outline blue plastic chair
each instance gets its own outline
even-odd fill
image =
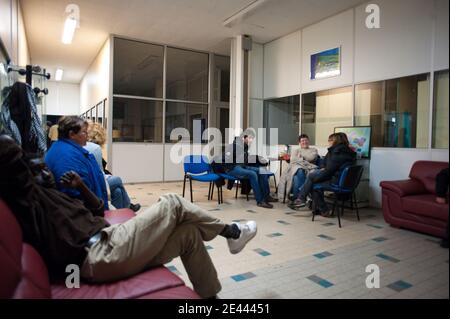
[[[340,217],[344,212],[344,203],[349,200],[351,204],[351,208],[353,211],[353,205],[355,205],[358,222],[360,220],[358,207],[356,199],[355,190],[358,186],[363,172],[363,166],[360,165],[346,166],[341,173],[339,179],[338,184],[325,183],[323,184],[315,184],[313,187],[314,190],[318,190],[332,192],[335,194],[332,212],[334,214],[335,210],[338,200],[341,200],[341,207],[340,212],[338,208],[337,214],[339,226],[341,229],[341,221]],[[313,212],[312,220],[314,221],[315,214]]]
[[[190,187],[190,192],[191,202],[193,202],[193,198],[192,179],[200,182],[209,182],[208,200],[213,198],[214,187],[215,183],[214,182],[221,178],[220,176],[212,172],[212,170],[208,160],[206,156],[202,155],[189,155],[184,158],[184,171],[183,194],[183,198],[185,195],[186,179],[189,179]],[[222,201],[221,194],[221,187],[216,185],[218,188],[218,202],[220,205]]]

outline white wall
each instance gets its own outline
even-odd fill
[[[301,32],[297,31],[272,42],[264,45],[264,99],[288,96],[298,94],[300,93],[301,55]]]
[[[249,54],[249,63],[250,67],[249,72],[249,99],[249,127],[258,128],[263,128],[263,97],[264,75],[264,46],[260,44],[253,43],[252,49]]]
[[[436,70],[449,69],[449,0],[435,0],[436,15],[435,32],[435,39],[434,62],[434,69]]]
[[[18,0],[0,0],[0,37],[2,40],[13,64],[17,64],[23,66],[30,64],[31,60],[28,48],[25,27],[23,21],[22,11]],[[18,78],[22,80],[22,76]]]
[[[13,47],[12,38],[11,21],[12,17],[11,6],[11,0],[0,0],[0,37],[9,55],[12,55],[12,45]]]
[[[379,0],[369,2],[380,5],[380,29],[368,29],[365,25],[365,21],[368,14],[365,12],[366,4],[359,6],[355,9],[355,82],[367,82],[429,72],[431,67],[432,27],[433,1],[425,0]]]
[[[91,108],[109,96],[110,82],[110,63],[112,63],[110,56],[110,48],[111,50],[110,40],[108,39],[103,46],[82,79],[80,85],[80,114]]]
[[[252,49],[249,53],[249,98],[262,99],[263,97],[264,71],[264,47],[262,44],[254,43],[252,45]]]
[[[115,161],[112,161],[112,172],[113,174],[121,177],[124,183],[137,182],[144,182],[163,181],[163,144],[129,143],[124,143],[116,142],[112,144],[112,157]]]
[[[310,26],[302,30],[302,93],[307,93],[332,88],[346,86],[353,83],[353,10],[348,10],[344,12]],[[317,53],[330,49],[341,47],[341,76],[323,79],[310,80],[310,64],[311,55]]]
[[[31,58],[29,52],[27,38],[26,33],[20,2],[18,2],[19,7],[18,8],[18,41],[17,46],[18,44],[18,49],[17,58],[18,64],[23,66],[31,63]]]
[[[48,81],[46,85],[49,91],[48,95],[46,97],[46,114],[51,115],[80,115],[80,85],[76,84],[60,82],[52,81]]]

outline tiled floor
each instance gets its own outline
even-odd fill
[[[256,207],[253,197],[247,202],[244,196],[234,197],[234,191],[224,190],[224,203],[218,206],[216,198],[212,201],[207,200],[208,184],[194,183],[194,203],[226,222],[254,220],[258,223],[258,234],[239,255],[229,255],[226,240],[220,236],[209,242],[205,243],[218,272],[223,288],[218,297],[223,298],[449,298],[449,250],[439,247],[439,240],[433,237],[405,230],[393,228],[384,222],[381,210],[365,208],[360,210],[361,220],[357,221],[354,213],[347,211],[342,221],[342,226],[339,230],[336,219],[319,217],[312,223],[310,211],[297,212],[290,209],[281,203],[276,203],[273,210]],[[149,206],[157,201],[159,195],[171,192],[182,194],[182,183],[126,184],[133,201],[145,206]],[[380,287],[369,289],[366,285],[366,279],[371,273],[366,271],[366,267],[372,264],[377,265],[380,273]],[[188,286],[190,283],[180,259],[178,258],[168,264],[170,270],[181,276]],[[189,198],[189,191],[185,197]]]

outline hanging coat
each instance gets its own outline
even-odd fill
[[[42,156],[46,151],[46,137],[40,120],[38,116],[34,92],[30,85],[22,82],[16,82],[7,94],[2,106],[2,111],[0,119],[3,127],[7,134],[14,138],[16,142],[20,145],[25,153],[41,154]]]

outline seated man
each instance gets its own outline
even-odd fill
[[[226,173],[235,177],[249,180],[255,196],[258,207],[269,208],[273,208],[273,205],[269,203],[279,201],[270,195],[269,178],[269,173],[266,169],[251,165],[256,163],[257,156],[249,160],[249,156],[248,149],[256,134],[253,129],[247,129],[244,133],[231,144],[225,149],[225,155],[223,160],[226,168]]]
[[[440,204],[445,204],[447,201],[449,185],[449,168],[446,168],[441,171],[436,177],[436,202]],[[441,243],[441,247],[448,248],[449,228],[449,223],[447,223],[447,232]]]
[[[315,164],[318,157],[318,153],[317,149],[309,147],[309,137],[305,134],[301,134],[298,139],[299,147],[293,150],[290,159],[290,163],[287,169],[283,171],[278,188],[278,200],[284,200],[284,194],[290,194],[292,190],[292,197],[297,198],[301,187],[302,187],[306,179],[307,174],[318,167]]]
[[[231,254],[239,253],[256,234],[257,228],[255,222],[251,221],[241,225],[235,223],[228,225],[175,194],[162,195],[155,205],[133,218],[121,224],[109,225],[104,218],[104,202],[88,188],[78,174],[72,171],[65,172],[58,181],[68,188],[76,188],[85,202],[70,197],[56,189],[52,174],[42,166],[37,168],[23,157],[21,148],[8,136],[4,135],[0,137],[0,195],[15,215],[21,227],[25,241],[34,247],[42,255],[52,277],[65,272],[65,268],[69,263],[80,266],[82,279],[93,282],[104,282],[118,280],[141,272],[151,267],[164,264],[176,257],[180,256],[195,290],[199,295],[205,298],[213,297],[220,291],[221,287],[216,271],[203,242],[211,240],[219,234],[227,239]]]

